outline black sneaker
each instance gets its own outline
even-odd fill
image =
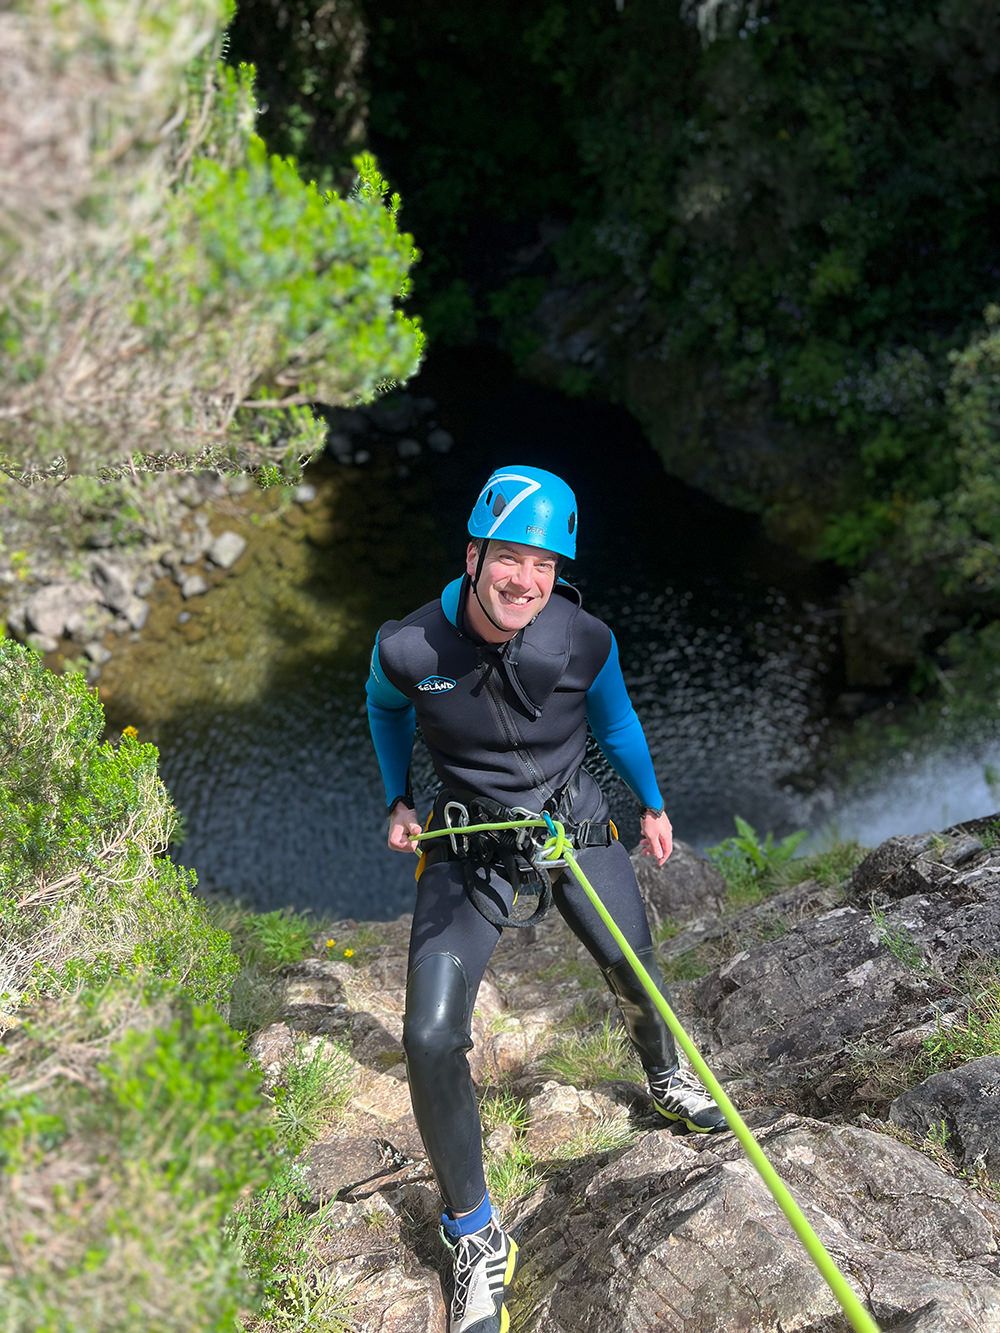
[[[441,1239],[452,1253],[454,1266],[454,1290],[450,1308],[449,1333],[507,1333],[510,1320],[504,1301],[505,1288],[510,1284],[516,1267],[518,1248],[514,1241],[502,1230],[495,1213],[490,1222],[478,1231],[454,1240],[441,1228]]]
[[[650,1095],[655,1109],[666,1119],[684,1124],[691,1132],[710,1133],[726,1130],[728,1126],[724,1116],[702,1084],[691,1071],[678,1067],[669,1070],[657,1071],[648,1075]]]

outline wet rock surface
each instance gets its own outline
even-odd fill
[[[1000,855],[983,846],[975,825],[924,838],[890,840],[837,889],[806,882],[749,909],[699,917],[662,948],[732,950],[701,981],[675,983],[673,998],[821,1239],[882,1328],[930,1333],[1000,1329],[1000,1200],[975,1183],[996,1171],[1000,1057],[977,1060],[922,1080],[893,1101],[891,1123],[853,1112],[870,1101],[851,1044],[911,1054],[944,1015],[960,1022],[971,1001],[955,981],[964,959],[1000,944],[995,885]],[[519,1333],[730,1333],[734,1330],[840,1332],[848,1327],[836,1301],[733,1136],[678,1136],[650,1113],[636,1064],[633,1075],[595,1070],[577,1086],[550,1063],[551,1051],[570,1036],[598,1032],[612,1005],[597,970],[557,916],[528,931],[506,933],[499,943],[476,1007],[470,1067],[487,1104],[486,1161],[526,1158],[536,1171],[526,1191],[503,1200],[502,1216],[521,1247],[522,1262],[509,1297],[511,1328]],[[355,962],[316,958],[285,970],[283,1018],[256,1036],[251,1049],[272,1081],[300,1043],[336,1040],[352,1052],[356,1086],[346,1115],[303,1154],[305,1189],[312,1204],[330,1207],[331,1228],[321,1241],[321,1261],[344,1282],[363,1280],[363,1329],[445,1329],[448,1280],[436,1234],[439,1197],[409,1110],[404,1067],[399,1059],[409,919],[378,925],[378,940]],[[949,1123],[951,1154],[919,1150],[922,1135],[941,1118]],[[335,924],[337,939],[350,938],[358,922]]]

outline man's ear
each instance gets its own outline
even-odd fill
[[[471,578],[474,578],[479,556],[479,549],[475,543],[470,541],[467,546],[466,574]]]

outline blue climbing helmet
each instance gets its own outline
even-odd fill
[[[576,549],[577,507],[574,493],[567,483],[551,472],[527,466],[509,466],[494,470],[479,495],[468,522],[468,534],[477,539],[506,541],[548,550],[568,559],[575,559]]]

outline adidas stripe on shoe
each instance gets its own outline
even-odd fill
[[[441,1239],[453,1255],[454,1289],[450,1308],[449,1333],[508,1333],[509,1315],[504,1300],[505,1291],[512,1279],[516,1268],[518,1249],[516,1243],[501,1229],[495,1215],[482,1230],[452,1240],[442,1228]]]

